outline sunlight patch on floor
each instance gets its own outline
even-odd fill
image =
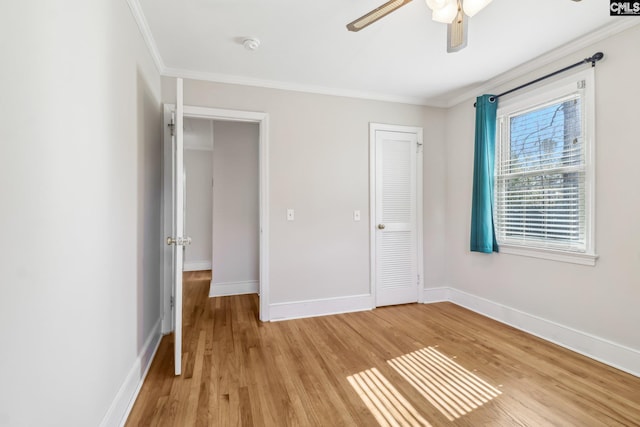
[[[387,362],[412,385],[418,392],[451,421],[461,417],[501,394],[499,390],[492,386],[432,347],[428,347],[396,358]]]
[[[415,427],[423,426],[430,427],[430,425],[415,409],[389,382],[376,368],[373,368],[347,377],[347,379],[381,426],[386,427],[388,426]]]

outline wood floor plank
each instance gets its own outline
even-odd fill
[[[378,380],[366,382],[374,399],[392,406],[377,409],[399,417],[398,426],[425,420],[433,427],[448,426],[640,426],[640,379],[450,303],[387,307],[365,312],[263,324],[258,319],[259,297],[255,295],[208,298],[210,272],[185,272],[183,376],[173,376],[173,336],[164,336],[126,426],[374,426],[379,423],[347,377],[375,369]],[[453,401],[464,402],[464,414],[451,421],[389,362],[426,348],[433,348],[441,359],[434,358],[440,365],[426,366],[422,381],[431,380],[441,388]],[[456,393],[465,391],[449,382],[453,376],[447,369],[459,376],[465,371],[499,390],[500,394],[480,404]],[[406,406],[418,416],[407,416]],[[398,395],[388,395],[391,389]]]

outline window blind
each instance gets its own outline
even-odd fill
[[[499,242],[580,252],[586,251],[586,224],[585,181],[586,177],[585,148],[582,127],[582,100],[579,92],[555,101],[523,111],[499,117],[499,147],[496,160],[496,205],[495,213],[496,233]]]

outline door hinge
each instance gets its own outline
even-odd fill
[[[417,284],[420,285],[421,279],[419,273],[417,276]]]
[[[170,308],[173,309],[174,307],[174,298],[172,295],[170,298]]]
[[[190,245],[191,245],[192,241],[191,237],[185,237],[187,238],[181,237],[174,238],[172,237],[167,237],[167,245],[185,246]]]
[[[168,126],[169,127],[171,136],[175,136],[174,133],[175,125],[172,121],[172,123],[169,123]]]

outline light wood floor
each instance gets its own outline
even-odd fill
[[[209,274],[189,274],[185,280],[183,376],[173,377],[172,336],[165,336],[126,425],[200,426],[377,426],[380,420],[397,420],[397,425],[468,426],[640,426],[640,379],[604,365],[449,303],[387,307],[365,312],[262,324],[257,318],[259,298],[255,295],[208,298]]]

